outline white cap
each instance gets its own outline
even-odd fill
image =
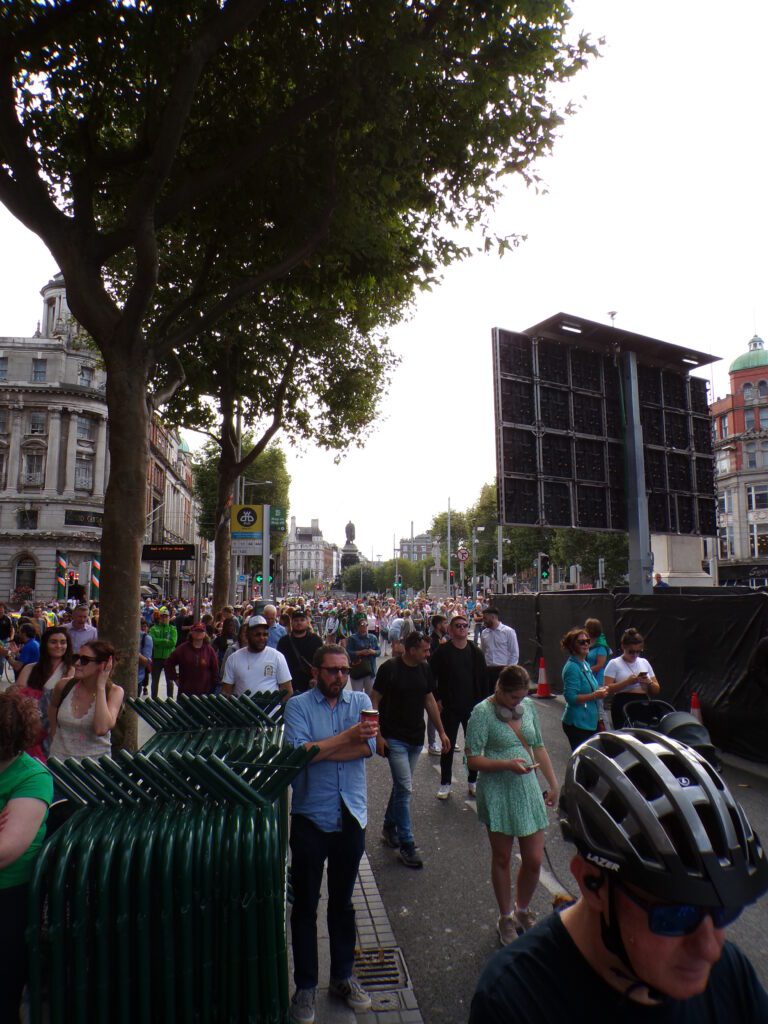
[[[267,619],[260,615],[255,615],[248,619],[247,623],[247,627],[251,628],[256,626],[267,625]]]

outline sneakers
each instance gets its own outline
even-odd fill
[[[451,791],[451,784],[441,784],[436,794],[437,799],[443,800],[447,800],[450,795]]]
[[[441,756],[442,752],[441,744],[434,744],[429,746],[428,750],[430,755],[437,756]]]
[[[417,869],[423,867],[423,861],[417,852],[414,843],[407,846],[401,846],[399,850],[399,860],[405,865],[411,868]]]
[[[536,916],[534,912],[530,910],[523,911],[516,909],[514,912],[513,916],[519,930],[523,932],[531,929],[536,922]]]
[[[315,1018],[315,989],[297,989],[291,1001],[290,1008],[290,1021],[294,1024],[314,1024]]]
[[[507,945],[514,941],[518,937],[515,916],[514,914],[499,916],[497,924],[497,930],[501,945]]]
[[[329,979],[329,993],[343,999],[351,1009],[357,1012],[362,1012],[371,1008],[372,1000],[354,976],[347,979]]]
[[[468,782],[468,793],[471,798],[476,797],[476,783],[472,782]]]
[[[394,849],[399,849],[400,845],[398,837],[398,831],[396,826],[385,823],[382,828],[381,839],[384,844]]]

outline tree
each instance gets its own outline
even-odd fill
[[[554,533],[553,541],[548,552],[558,565],[567,566],[578,564],[582,567],[582,581],[598,581],[598,561],[600,557],[605,558],[605,584],[609,587],[624,584],[628,568],[628,537],[626,533],[616,533],[558,529]]]
[[[364,594],[377,591],[376,576],[373,567],[365,563],[347,566],[342,572],[341,576],[344,592]]]
[[[511,172],[535,181],[533,162],[550,149],[562,119],[547,90],[579,70],[594,50],[584,38],[568,44],[564,35],[569,12],[563,0],[521,5],[503,1],[429,0],[320,5],[304,0],[187,0],[162,4],[75,0],[15,0],[0,10],[0,201],[48,246],[66,281],[69,308],[100,349],[106,369],[111,474],[106,495],[102,537],[102,632],[128,653],[119,680],[135,693],[136,630],[147,464],[147,427],[151,409],[163,406],[184,375],[178,357],[192,341],[268,286],[305,266],[336,269],[338,292],[351,289],[367,266],[385,265],[392,295],[406,305],[417,286],[437,280],[440,268],[468,251],[454,239],[456,226],[479,227],[487,245],[506,249],[511,240],[493,236],[483,216],[499,196],[499,176]],[[155,391],[156,366],[165,360],[177,366],[176,378]]]

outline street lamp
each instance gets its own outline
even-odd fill
[[[476,574],[476,552],[477,534],[485,531],[485,527],[473,525],[472,528],[472,582],[473,590],[472,597],[474,601],[477,595]]]

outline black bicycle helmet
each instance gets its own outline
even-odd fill
[[[703,906],[741,907],[753,902],[768,889],[768,860],[744,813],[712,766],[689,746],[646,729],[628,729],[623,731],[598,733],[577,748],[569,762],[559,804],[563,837],[575,843],[581,855],[608,876],[633,883],[659,900]]]

